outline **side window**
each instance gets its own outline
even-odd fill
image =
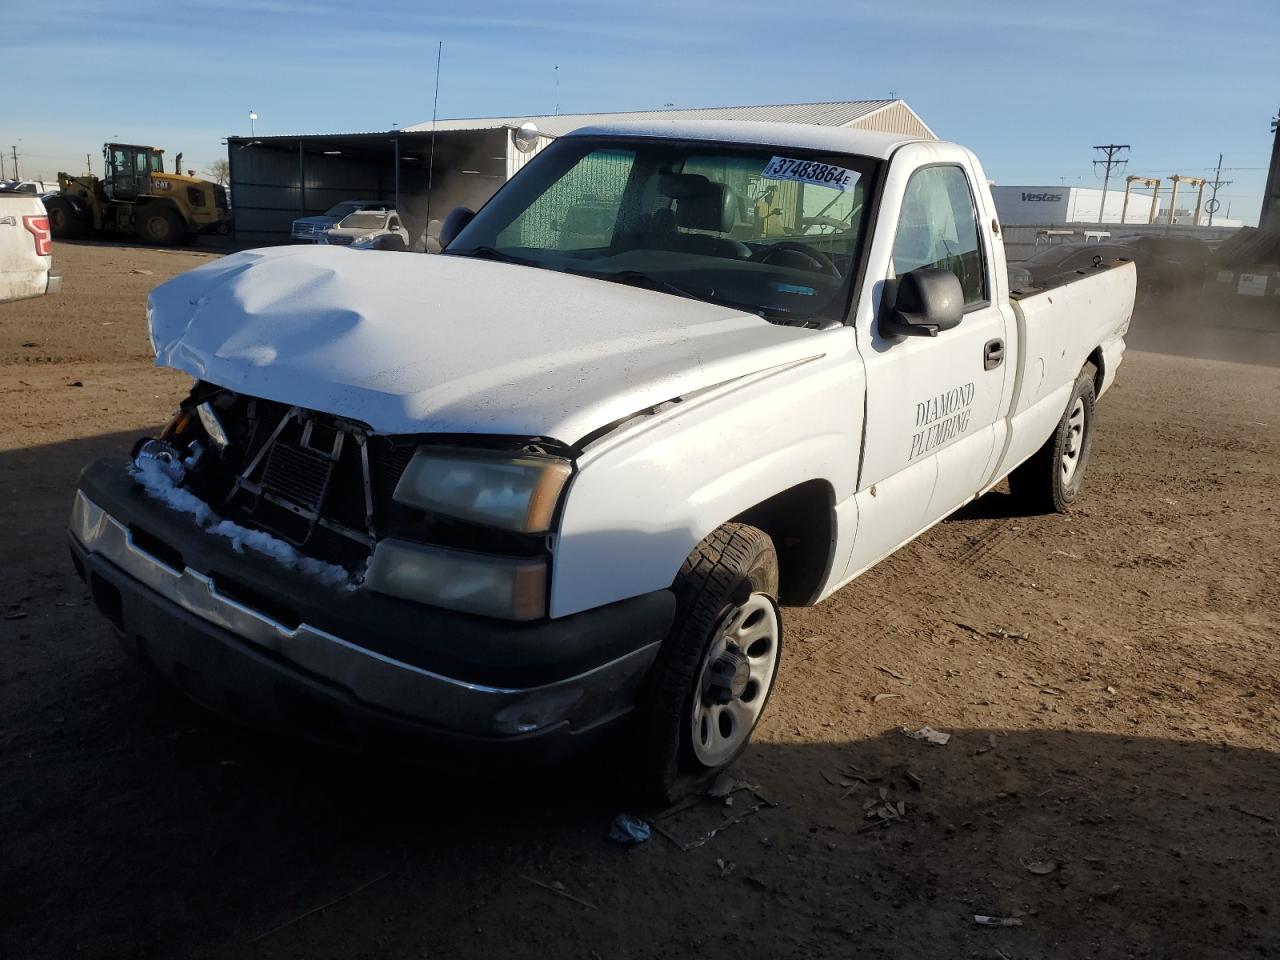
[[[935,166],[916,171],[907,184],[892,254],[895,273],[899,276],[921,267],[936,267],[950,270],[961,281],[966,307],[989,300],[975,209],[967,177],[962,168],[955,166]]]

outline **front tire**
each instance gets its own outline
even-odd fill
[[[1028,511],[1040,513],[1065,512],[1080,492],[1091,452],[1095,402],[1094,367],[1087,365],[1079,374],[1065,411],[1053,434],[1037,452],[1009,475],[1010,490],[1016,500]]]
[[[763,531],[741,523],[724,524],[702,541],[682,566],[673,585],[678,611],[670,634],[660,651],[636,717],[635,773],[643,796],[666,805],[693,793],[734,762],[746,748],[772,690],[781,656],[782,630],[778,603],[778,564],[773,542]]]
[[[44,203],[49,219],[51,234],[54,239],[74,239],[79,237],[83,234],[85,225],[83,217],[70,201],[62,197],[51,197]]]
[[[175,210],[166,205],[151,204],[135,213],[135,230],[140,240],[156,245],[169,246],[180,244],[185,233],[185,226],[181,218]]]

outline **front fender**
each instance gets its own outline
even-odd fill
[[[829,483],[836,505],[853,496],[861,441],[865,379],[851,328],[815,333],[813,358],[745,377],[668,406],[653,416],[640,418],[592,445],[581,456],[564,505],[556,541],[550,611],[558,617],[669,586],[687,556],[701,540],[721,524],[777,494],[811,479]],[[848,535],[832,539],[848,544]]]

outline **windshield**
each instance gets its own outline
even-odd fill
[[[566,138],[553,143],[487,205],[449,246],[448,254],[482,256],[643,286],[748,310],[773,320],[844,320],[864,227],[867,182],[875,162],[865,157],[820,154],[787,148],[747,147],[622,138]]]
[[[383,214],[363,212],[365,213],[354,213],[342,220],[339,226],[343,228],[376,229],[381,228],[385,225],[387,215]]]

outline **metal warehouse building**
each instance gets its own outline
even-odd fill
[[[321,213],[342,200],[371,199],[391,201],[403,216],[412,237],[419,238],[430,219],[434,235],[436,223],[456,205],[478,208],[533,155],[557,137],[583,126],[626,120],[682,119],[772,121],[821,124],[896,133],[936,140],[934,133],[902,99],[606,113],[440,120],[384,132],[227,138],[236,238],[259,244],[288,242],[293,219]],[[518,144],[515,133],[526,122],[536,125],[539,136],[530,144]]]

